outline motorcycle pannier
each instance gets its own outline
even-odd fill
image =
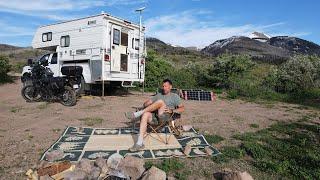
[[[81,76],[83,71],[83,68],[80,66],[65,66],[61,68],[61,72],[63,75],[70,76]]]

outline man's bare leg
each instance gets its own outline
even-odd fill
[[[147,123],[152,121],[152,113],[150,112],[145,112],[142,116],[141,118],[140,127],[139,133],[137,141],[134,145],[134,146],[129,149],[130,151],[135,152],[133,151],[138,151],[144,148],[144,145],[143,140],[145,133],[146,135],[147,127]]]
[[[166,106],[166,105],[163,100],[158,100],[156,101],[144,109],[140,111],[134,112],[135,113],[130,112],[125,114],[127,118],[132,119],[133,119],[137,118],[141,116],[146,112],[152,112],[160,109],[164,109]]]

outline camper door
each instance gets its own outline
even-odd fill
[[[128,57],[129,53],[128,51],[128,47],[129,33],[130,35],[129,29],[122,27],[118,25],[112,24],[111,37],[111,71],[116,72],[128,72]]]

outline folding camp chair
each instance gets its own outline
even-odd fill
[[[168,144],[169,141],[171,136],[173,135],[180,136],[182,127],[176,125],[177,120],[181,121],[181,114],[179,113],[173,113],[170,117],[168,121],[166,121],[159,119],[159,120],[158,124],[154,124],[150,123],[147,124],[147,133],[145,137],[144,138],[148,137],[149,136],[158,140],[163,143]],[[134,121],[132,125],[132,129],[135,130],[137,121]],[[142,109],[144,109],[140,107],[132,107],[135,108],[137,112],[138,111]],[[159,134],[159,133],[163,133],[165,134],[165,138],[161,137]],[[156,136],[157,137],[153,137],[152,134],[153,132]],[[148,131],[149,129],[149,133]]]
[[[175,122],[180,119],[181,119],[181,114],[177,113],[173,113],[170,117],[169,120],[166,121],[159,119],[159,123],[157,124],[148,123],[146,128],[152,130],[149,132],[146,133],[148,134],[144,137],[148,137],[149,136],[158,140],[163,143],[168,144],[169,141],[172,135],[180,136],[181,132],[178,126],[177,127]],[[165,137],[164,138],[159,135],[159,133],[164,133],[165,135]],[[155,134],[156,136],[157,137],[153,137],[152,134]]]

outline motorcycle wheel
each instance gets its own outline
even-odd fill
[[[76,94],[73,88],[69,87],[70,86],[65,86],[64,89],[64,91],[61,98],[61,103],[65,106],[74,106],[76,103]]]
[[[37,102],[41,100],[41,96],[39,91],[36,90],[34,86],[30,85],[27,85],[22,88],[21,93],[22,97],[28,102]]]

